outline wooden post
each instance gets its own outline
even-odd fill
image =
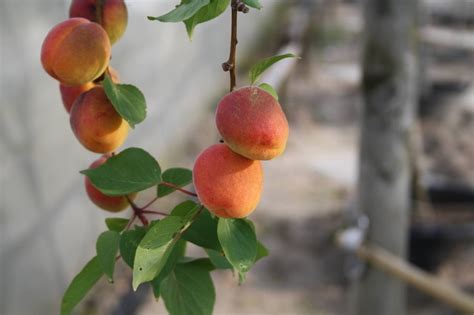
[[[368,241],[379,246],[401,258],[406,257],[407,232],[409,223],[411,170],[410,163],[410,132],[414,119],[417,99],[416,28],[417,0],[366,0],[364,8],[365,21],[363,67],[363,110],[361,132],[358,196],[358,206],[361,211],[366,213],[370,220],[370,227],[368,233]],[[354,312],[359,315],[406,315],[405,286],[401,280],[392,277],[370,266],[367,271],[356,285]]]

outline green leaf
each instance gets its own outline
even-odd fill
[[[233,269],[233,267],[224,255],[220,252],[213,250],[209,249],[205,249],[206,253],[208,254],[209,258],[214,266],[218,269]]]
[[[77,304],[85,297],[88,292],[97,282],[101,278],[103,274],[102,269],[97,258],[97,257],[92,258],[80,272],[72,281],[66,290],[62,299],[61,306],[61,315],[69,315]]]
[[[202,247],[216,250],[221,252],[222,250],[219,240],[217,236],[217,226],[218,222],[217,218],[212,216],[206,208],[201,213],[183,235],[183,238],[190,242]]]
[[[176,264],[180,258],[184,256],[186,248],[186,241],[182,240],[178,240],[172,250],[166,263],[161,271],[155,279],[153,279],[150,283],[152,287],[155,299],[158,299],[160,295],[160,286],[163,279],[167,277],[173,270]]]
[[[143,121],[146,117],[146,101],[142,92],[135,86],[128,84],[114,84],[108,74],[104,77],[103,86],[107,97],[121,117],[127,121],[132,128],[137,124]]]
[[[158,17],[154,17],[148,16],[148,20],[157,20],[163,22],[180,22],[185,20],[191,17],[199,11],[205,5],[209,4],[210,0],[191,0],[187,1],[182,1],[176,8],[169,12],[164,15]]]
[[[249,6],[257,9],[261,9],[262,7],[262,6],[259,1],[260,0],[243,0],[244,3]]]
[[[247,221],[243,219],[227,219],[219,218],[217,231],[219,240],[226,257],[229,261],[239,273],[241,280],[249,269],[254,264],[257,252],[257,242],[255,232],[251,224]]]
[[[267,248],[259,241],[257,241],[257,252],[255,262],[256,262],[265,257],[269,255],[269,252]]]
[[[189,263],[203,268],[207,270],[208,271],[212,271],[216,269],[215,265],[212,262],[209,258],[199,257],[201,258],[184,257],[179,260],[179,263],[183,264],[184,263]]]
[[[293,54],[289,53],[290,54],[285,54],[271,57],[263,59],[256,63],[250,70],[249,74],[250,80],[252,85],[260,78],[261,74],[274,64],[279,61],[286,58],[299,58]]]
[[[125,195],[135,192],[141,191],[152,186],[156,185],[161,182],[161,170],[157,161],[148,153],[142,149],[138,148],[129,148],[116,155],[111,157],[103,164],[97,168],[84,170],[80,172],[87,176],[91,181],[93,185],[106,195],[116,196]]]
[[[109,281],[113,283],[113,276],[116,258],[119,246],[120,236],[119,232],[111,231],[106,231],[101,233],[97,240],[96,245],[97,258],[102,269],[102,270],[107,276]]]
[[[162,281],[160,289],[166,307],[170,315],[211,315],[213,311],[215,300],[215,289],[209,272],[205,267],[191,263],[186,263],[176,265],[172,273]]]
[[[269,251],[268,250],[261,242],[257,240],[257,252],[256,256],[255,261],[256,262],[265,257],[269,255]],[[255,226],[253,222],[249,219],[248,218],[244,219],[252,228],[255,233]]]
[[[188,217],[192,216],[195,212],[199,206],[197,203],[191,200],[186,200],[173,208],[170,213],[171,216]]]
[[[119,232],[119,233],[125,229],[128,224],[129,220],[124,218],[106,218],[105,221],[107,228],[111,231]]]
[[[134,262],[133,279],[133,285],[134,291],[142,283],[153,280],[160,272],[163,268],[177,240],[176,236],[185,223],[181,217],[175,216],[168,216],[155,224],[147,233],[140,243],[137,249]]]
[[[188,35],[190,39],[192,38],[194,29],[198,24],[206,22],[215,18],[222,14],[230,4],[230,0],[211,0],[209,4],[201,8],[198,12],[188,19],[184,21]]]
[[[278,95],[274,88],[270,85],[266,83],[263,83],[259,85],[259,87],[270,94],[278,101],[279,99]]]
[[[122,258],[126,264],[133,268],[134,261],[137,248],[140,242],[146,234],[146,230],[142,227],[137,227],[136,229],[123,232],[119,243],[120,253]]]
[[[180,188],[186,186],[192,182],[192,171],[188,169],[182,168],[171,168],[162,173],[162,178],[163,182],[170,183]],[[157,189],[157,193],[158,197],[163,197],[173,192],[177,189],[172,187],[162,185],[164,184],[159,184]]]

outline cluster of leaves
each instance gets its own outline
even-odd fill
[[[246,274],[257,261],[268,254],[267,249],[257,240],[253,223],[247,219],[225,219],[215,217],[197,201],[187,200],[174,207],[162,220],[155,220],[144,226],[131,226],[133,219],[113,218],[106,219],[107,230],[99,235],[96,245],[96,256],[92,258],[73,280],[64,294],[61,306],[61,315],[70,314],[75,306],[82,300],[90,289],[104,276],[113,283],[116,260],[122,259],[133,271],[132,286],[136,290],[140,284],[149,283],[156,298],[162,297],[170,315],[204,314],[212,314],[215,298],[215,292],[210,272],[219,269],[231,269],[238,277],[240,283],[244,280]],[[82,171],[102,193],[112,196],[124,196],[156,186],[156,198],[162,198],[191,183],[193,178],[191,170],[180,168],[170,168],[163,172],[158,162],[145,150],[138,148],[129,148],[111,157],[102,165],[97,168]],[[190,38],[197,24],[211,20],[223,13],[230,4],[230,0],[183,0],[175,9],[162,16],[148,18],[165,22],[184,22]],[[105,75],[103,85],[107,96],[119,114],[133,127],[143,121],[146,116],[146,105],[144,95],[134,85],[113,83],[109,75]],[[251,68],[249,76],[252,86],[258,82],[262,73],[275,63],[286,58],[295,57],[292,53],[263,59]],[[188,242],[203,248],[207,257],[186,257],[186,246]],[[263,83],[258,86],[278,98],[277,93],[269,84]],[[258,9],[262,8],[258,0],[242,0],[246,5]]]
[[[176,8],[165,14],[157,17],[148,16],[148,19],[154,21],[154,20],[162,22],[184,22],[188,36],[192,38],[195,27],[199,24],[212,20],[222,14],[230,4],[231,0],[182,0],[181,3],[176,6]],[[260,9],[262,7],[258,0],[242,0],[245,4],[256,9]]]
[[[97,255],[89,261],[83,269],[73,280],[64,295],[61,307],[61,315],[69,314],[101,277],[105,275],[109,281],[113,282],[115,263],[119,257],[133,270],[133,287],[135,291],[139,285],[147,282],[151,284],[156,299],[162,296],[170,315],[201,314],[211,314],[215,299],[214,287],[209,272],[218,269],[231,269],[238,274],[240,283],[245,279],[245,275],[255,262],[268,254],[267,249],[257,240],[253,223],[247,219],[224,219],[215,217],[201,205],[190,199],[177,205],[164,219],[152,221],[148,226],[137,226],[128,230],[129,220],[121,218],[107,218],[106,223],[108,230],[98,236],[96,247]],[[192,171],[184,168],[170,168],[163,172],[158,162],[145,150],[138,148],[129,148],[108,159],[106,163],[97,168],[82,171],[101,192],[113,196],[120,196],[142,191],[156,185],[156,196],[160,198],[168,195],[192,182]],[[139,122],[140,116],[146,111],[140,110],[145,106],[139,95],[139,90],[130,85],[113,83],[106,77],[104,86],[109,97],[121,115],[129,121]],[[253,85],[263,72],[276,62],[295,55],[288,54],[265,59],[257,63],[250,71],[250,80]],[[185,252],[187,241],[203,248],[209,257],[198,258],[185,257]],[[264,83],[259,85],[277,98],[276,91],[269,85]],[[170,183],[171,187],[162,183]]]
[[[161,296],[170,314],[211,314],[215,299],[215,292],[210,272],[217,269],[232,269],[242,281],[253,264],[268,253],[265,247],[257,240],[253,223],[246,219],[224,219],[215,217],[200,204],[192,200],[186,200],[173,208],[167,216],[160,220],[154,220],[147,226],[136,226],[129,229],[129,220],[121,218],[106,218],[107,230],[98,237],[96,245],[97,255],[89,261],[83,269],[73,280],[64,295],[61,308],[61,314],[70,314],[73,309],[101,277],[106,276],[109,281],[113,283],[115,263],[120,257],[133,271],[133,287],[135,291],[139,285],[146,283],[150,284],[157,299]],[[190,170],[182,168],[171,168],[162,173],[158,162],[147,152],[138,148],[129,148],[108,159],[106,163],[97,168],[82,171],[99,190],[110,195],[124,195],[140,191],[155,186],[157,197],[163,197],[176,191],[176,187],[184,187],[192,181],[192,174]],[[192,258],[185,255],[187,241],[205,249],[207,257]],[[174,187],[164,186],[164,182],[173,184]]]

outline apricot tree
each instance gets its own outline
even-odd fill
[[[210,145],[197,157],[192,171],[184,168],[170,168],[163,171],[156,159],[143,149],[134,147],[117,152],[127,136],[129,130],[146,118],[146,103],[144,95],[133,85],[120,83],[116,71],[110,68],[111,47],[124,33],[127,23],[127,9],[123,0],[72,0],[68,19],[55,26],[47,35],[42,46],[41,61],[45,70],[60,83],[60,91],[65,108],[70,114],[71,127],[77,139],[86,149],[103,155],[81,172],[85,177],[85,189],[91,201],[104,210],[117,213],[129,207],[133,210],[130,219],[112,217],[105,220],[107,230],[98,236],[95,255],[71,282],[62,299],[61,314],[69,314],[103,275],[113,283],[116,260],[122,259],[133,271],[133,289],[144,283],[151,285],[156,298],[162,297],[169,313],[173,315],[212,314],[216,294],[209,272],[218,269],[232,269],[242,283],[246,274],[257,261],[269,253],[257,239],[254,225],[247,217],[258,205],[263,185],[263,172],[260,160],[269,160],[283,153],[288,137],[288,123],[273,88],[267,84],[256,85],[261,74],[276,61],[294,56],[290,54],[271,57],[257,62],[250,72],[250,85],[236,90],[236,66],[237,18],[239,13],[262,8],[258,0],[183,0],[167,14],[147,19],[165,22],[183,22],[190,38],[197,25],[218,17],[230,7],[231,15],[231,46],[229,58],[222,66],[230,75],[230,91],[219,103],[216,115],[216,123],[224,143]],[[162,198],[177,191],[189,197],[168,212],[155,211],[149,207]],[[137,205],[133,200],[139,192],[154,187],[157,195],[143,206]],[[186,257],[187,241],[203,248],[207,257]],[[183,187],[193,183],[196,193]]]

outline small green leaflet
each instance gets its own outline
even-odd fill
[[[233,269],[233,267],[229,262],[224,255],[217,251],[210,249],[205,249],[206,253],[208,254],[209,258],[216,269]]]
[[[181,2],[176,8],[169,12],[164,15],[158,17],[154,17],[148,16],[148,20],[157,20],[163,22],[180,22],[190,18],[200,10],[205,5],[209,4],[210,0],[186,0]]]
[[[250,267],[254,264],[257,253],[257,242],[255,232],[251,224],[246,219],[226,219],[220,218],[218,224],[217,232],[220,243],[227,259],[234,267],[238,271],[241,282],[244,278],[245,274],[249,271]]]
[[[107,228],[111,231],[120,232],[125,229],[129,221],[128,219],[122,218],[106,218],[105,221]]]
[[[257,9],[261,9],[262,7],[262,6],[259,1],[260,0],[243,0],[244,3],[249,6]]]
[[[102,269],[102,270],[107,276],[109,281],[113,283],[113,276],[116,258],[119,246],[120,236],[119,232],[111,231],[105,231],[99,236],[97,240],[96,245],[97,258]]]
[[[202,257],[198,258],[184,257],[180,259],[179,263],[190,263],[196,266],[202,267],[203,268],[209,271],[212,271],[216,269],[215,265],[212,262],[209,258]]]
[[[120,241],[119,246],[120,250],[120,254],[124,262],[132,268],[134,262],[136,250],[140,242],[146,234],[146,230],[142,227],[137,227],[136,229],[123,232]]]
[[[107,97],[121,117],[127,121],[132,128],[141,122],[146,118],[146,101],[142,92],[135,86],[128,84],[114,84],[108,74],[104,77],[103,86]]]
[[[162,173],[162,181],[172,184],[180,188],[186,186],[192,182],[192,171],[188,169],[182,168],[171,168]],[[158,197],[163,197],[175,191],[177,189],[172,187],[166,186],[162,184],[158,184],[157,193]]]
[[[215,302],[215,289],[209,271],[202,265],[190,263],[177,264],[172,272],[162,282],[160,288],[161,294],[167,309],[170,315],[212,315]]]
[[[255,259],[255,263],[256,262],[265,257],[269,255],[269,252],[267,248],[259,241],[257,243],[257,254]]]
[[[103,273],[98,260],[97,257],[92,258],[80,272],[72,281],[66,290],[62,299],[61,306],[61,315],[69,315],[77,304],[83,299],[91,288],[95,285],[98,280],[102,277]]]
[[[91,181],[93,185],[106,195],[116,196],[125,195],[135,192],[141,191],[152,186],[156,185],[161,182],[161,170],[157,161],[148,153],[142,149],[138,148],[129,148],[116,155],[111,157],[102,165],[94,169],[87,169],[80,172],[87,176]]]
[[[256,256],[255,261],[256,262],[265,257],[269,255],[269,251],[268,250],[261,242],[257,240],[257,252]],[[255,233],[255,227],[254,223],[250,220],[248,219],[244,219],[252,228],[254,231]]]
[[[171,273],[179,259],[183,257],[185,253],[186,247],[186,241],[182,240],[178,240],[174,246],[172,250],[166,263],[160,273],[150,283],[152,287],[155,299],[159,300],[158,299],[160,295],[160,287],[162,280],[168,276]]]
[[[182,237],[190,242],[202,247],[212,249],[218,251],[222,251],[222,249],[217,236],[217,228],[218,222],[217,218],[212,216],[207,209],[204,209],[189,228],[185,232]]]
[[[170,215],[173,216],[178,216],[184,218],[188,218],[188,219],[194,215],[199,206],[197,203],[191,200],[187,200],[177,205],[171,210]]]
[[[259,86],[259,87],[270,94],[278,101],[279,99],[278,95],[274,88],[270,85],[266,83],[261,83]]]
[[[230,4],[230,0],[211,0],[209,4],[201,8],[198,12],[188,19],[184,21],[188,35],[190,39],[192,38],[194,29],[198,24],[206,22],[215,18],[222,14]]]
[[[262,73],[264,72],[271,66],[277,62],[283,59],[290,58],[300,58],[290,53],[289,54],[285,54],[271,57],[263,59],[258,62],[251,68],[249,73],[250,81],[252,85],[257,81],[258,81]]]
[[[164,266],[172,250],[174,245],[178,239],[176,237],[184,224],[182,218],[177,216],[168,216],[151,227],[137,248],[134,262],[133,279],[133,289],[136,290],[140,284],[154,279],[160,272]]]

